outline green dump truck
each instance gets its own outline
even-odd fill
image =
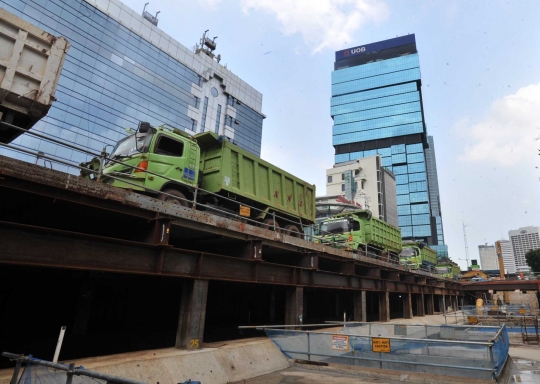
[[[372,216],[371,210],[356,210],[334,215],[333,217],[325,219],[319,224],[319,235],[315,237],[315,242],[324,244],[343,249],[347,249],[364,254],[375,253],[397,261],[399,253],[401,250],[401,234],[400,229]]]
[[[197,202],[197,208],[209,210],[214,214],[239,215],[256,220],[264,227],[278,231],[283,228],[287,234],[303,237],[302,225],[315,223],[315,186],[300,179],[240,148],[222,137],[210,132],[205,132],[192,136],[176,128],[167,126],[153,127],[146,123],[140,123],[137,132],[119,141],[109,156],[109,161],[104,164],[101,182],[122,188],[130,189],[158,197],[163,200],[173,202],[183,206],[191,206],[194,198]],[[83,168],[98,169],[100,161],[94,158],[92,162],[80,164]],[[89,172],[83,172],[83,176],[91,177]]]
[[[400,261],[400,264],[410,269],[422,269],[433,272],[435,271],[435,267],[437,263],[437,255],[436,251],[430,248],[422,242],[410,241],[403,242],[401,253],[399,257]]]
[[[436,267],[436,274],[446,278],[458,280],[461,278],[461,270],[459,266],[455,263],[449,260],[450,261],[443,262],[439,262]]]

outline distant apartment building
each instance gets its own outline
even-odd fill
[[[509,237],[511,242],[515,260],[516,268],[516,272],[528,272],[530,269],[526,262],[525,255],[529,250],[540,249],[540,228],[538,227],[529,226],[520,228],[517,230],[513,230],[509,231]]]
[[[496,242],[496,249],[498,243],[500,250],[503,260],[504,268],[506,274],[516,274],[516,264],[514,255],[511,242],[508,240],[500,240]]]
[[[479,250],[479,254],[481,267],[484,272],[489,273],[498,273],[499,269],[498,256],[496,251],[495,246],[486,244],[484,245],[478,245]]]
[[[327,180],[326,187],[326,197],[318,197],[318,201],[334,202],[358,205],[358,209],[367,209],[371,210],[374,216],[388,223],[397,227],[398,223],[396,192],[396,184],[395,177],[392,172],[382,166],[382,161],[380,156],[377,155],[341,163],[335,165],[326,171]],[[346,190],[346,175],[348,171],[352,171],[352,186],[355,193],[351,196],[347,197]]]

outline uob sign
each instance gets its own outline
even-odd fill
[[[359,48],[355,48],[350,50],[351,54],[355,54],[362,53],[366,51],[366,48],[364,47],[357,47]]]

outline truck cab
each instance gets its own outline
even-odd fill
[[[104,164],[102,182],[115,186],[155,194],[151,191],[177,191],[176,195],[180,194],[182,198],[191,198],[191,192],[199,181],[198,168],[200,157],[200,149],[196,141],[188,134],[176,128],[165,126],[153,127],[148,123],[139,123],[137,132],[119,141],[114,148],[109,156],[110,160]],[[178,203],[185,206],[185,202],[180,199]]]
[[[358,218],[351,215],[347,216],[339,216],[326,219],[319,224],[318,236],[315,238],[315,242],[332,246],[338,248],[357,250],[363,239],[361,228],[362,228],[361,222]]]
[[[415,241],[409,240],[404,242],[399,256],[400,264],[410,269],[423,269],[427,271],[434,272],[437,259],[436,251],[430,248],[424,243],[420,241]]]

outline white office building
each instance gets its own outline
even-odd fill
[[[516,264],[516,272],[528,272],[530,269],[526,262],[525,255],[529,250],[540,249],[540,231],[539,227],[529,226],[520,228],[517,230],[513,230],[509,231],[509,237],[511,242]]]
[[[516,274],[516,264],[514,255],[511,242],[508,240],[501,240],[497,242],[499,242],[505,271],[506,274]]]
[[[485,272],[498,272],[499,270],[498,257],[494,246],[486,244],[478,246],[479,250],[481,269]]]
[[[326,196],[317,198],[318,202],[354,204],[360,209],[370,209],[374,216],[392,225],[398,227],[396,188],[396,183],[394,174],[382,166],[382,161],[379,155],[372,156],[347,162],[336,164],[331,168],[326,171],[327,180],[326,189]],[[346,171],[352,171],[355,193],[350,200],[346,198]]]
[[[56,36],[64,36],[70,43],[56,93],[57,100],[44,118],[33,127],[48,136],[98,152],[126,136],[125,128],[136,128],[139,122],[145,121],[154,126],[165,124],[181,129],[190,134],[209,131],[228,138],[242,148],[260,157],[263,122],[262,95],[223,64],[234,51],[230,47],[226,52],[220,49],[219,39],[213,40],[218,31],[201,41],[177,41],[183,36],[172,36],[158,27],[157,10],[152,2],[144,9],[133,10],[118,0],[0,0],[0,7]],[[15,146],[34,151],[46,149],[46,154],[53,154],[62,159],[78,163],[90,159],[82,153],[23,134],[13,142]],[[9,149],[0,149],[0,154],[34,162],[33,157]],[[177,17],[179,24],[190,14],[166,15],[163,11],[159,17]],[[201,36],[206,27],[201,24]],[[196,49],[187,48],[198,44]]]

